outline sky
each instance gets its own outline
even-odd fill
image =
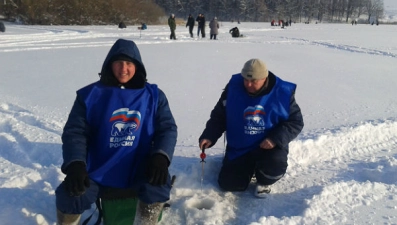
[[[62,131],[78,89],[98,80],[98,73],[109,49],[119,37],[137,42],[148,74],[148,82],[157,84],[165,92],[178,127],[178,139],[169,173],[177,176],[170,200],[171,207],[165,211],[160,225],[227,225],[370,224],[397,224],[397,75],[397,26],[357,24],[294,24],[286,29],[271,27],[269,23],[233,23],[221,21],[219,40],[209,40],[208,28],[206,38],[190,38],[186,26],[177,26],[176,33],[177,40],[169,40],[169,28],[165,26],[150,26],[144,31],[139,31],[135,25],[120,30],[115,26],[29,26],[6,23],[6,33],[0,33],[0,224],[42,225],[56,224],[54,190],[65,177],[59,169],[62,163],[61,146]],[[296,100],[302,110],[305,126],[301,134],[290,143],[289,165],[286,175],[272,187],[272,191],[266,199],[256,198],[253,194],[255,183],[251,183],[247,191],[238,193],[222,192],[216,183],[225,147],[222,137],[213,148],[205,150],[207,155],[203,174],[198,139],[223,89],[233,74],[239,73],[244,63],[251,58],[259,58],[265,61],[270,71],[283,79],[297,84]],[[232,38],[228,32],[234,26],[238,27],[244,38]],[[92,210],[84,212],[83,219],[91,214]]]
[[[397,1],[395,0],[383,0],[384,6],[384,20],[389,21],[397,22]]]

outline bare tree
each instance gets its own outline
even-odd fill
[[[379,17],[383,16],[383,0],[364,0],[364,9],[366,12],[368,16],[368,23],[373,23],[376,21],[378,21]]]

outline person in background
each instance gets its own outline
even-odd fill
[[[200,22],[200,26],[202,38],[205,38],[205,24],[206,22],[204,14],[201,14],[201,18],[199,24]]]
[[[122,190],[127,189],[133,191],[139,200],[136,212],[135,221],[144,222],[149,225],[155,224],[165,202],[169,200],[171,187],[171,180],[168,170],[173,156],[177,138],[177,128],[165,94],[157,85],[148,83],[146,71],[138,48],[134,42],[129,40],[119,39],[112,46],[104,61],[100,75],[100,80],[78,90],[77,95],[63,131],[62,138],[63,162],[61,169],[66,175],[65,179],[56,189],[57,224],[78,224],[82,213],[91,207],[105,190],[113,189]]]
[[[170,39],[176,40],[175,31],[176,27],[175,16],[174,14],[171,14],[168,20],[168,24],[170,28],[171,33],[170,35]]]
[[[186,26],[187,27],[189,27],[189,33],[191,38],[193,38],[193,30],[195,23],[195,21],[191,14],[190,13],[187,21]]]
[[[118,28],[123,29],[127,28],[126,27],[125,23],[122,21],[121,21],[118,26]]]
[[[245,191],[255,175],[256,181],[255,197],[265,198],[271,192],[271,185],[283,177],[287,169],[288,144],[300,133],[304,125],[300,108],[296,102],[295,97],[296,85],[281,79],[268,70],[266,64],[259,59],[250,59],[244,65],[240,73],[233,75],[223,91],[219,100],[212,111],[210,117],[202,134],[199,139],[199,148],[204,150],[213,146],[225,131],[227,145],[222,167],[218,176],[218,182],[221,189],[225,191]]]
[[[197,37],[201,36],[200,35],[201,30],[201,26],[199,25],[203,24],[199,21],[201,21],[201,14],[200,12],[196,18],[196,20],[198,24],[197,33]]]
[[[198,27],[197,36],[199,36],[200,31],[201,33],[201,37],[204,38],[205,38],[205,19],[204,14],[202,14],[200,13],[198,17],[197,16],[196,20],[198,23]]]
[[[240,33],[238,27],[235,27],[231,29],[230,28],[229,33],[233,36],[231,37],[236,38],[240,37]]]
[[[214,19],[210,21],[209,25],[210,29],[210,39],[218,40],[217,39],[218,32],[219,26],[219,24],[217,20],[217,17],[214,17]]]

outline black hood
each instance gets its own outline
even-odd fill
[[[141,56],[138,48],[134,42],[129,40],[122,39],[118,39],[109,51],[103,64],[102,69],[100,75],[100,81],[104,84],[110,86],[119,86],[121,85],[114,76],[111,67],[111,63],[115,60],[119,58],[127,58],[134,63],[136,67],[136,71],[134,77],[129,81],[125,84],[123,86],[127,88],[133,88],[131,89],[139,88],[143,88],[146,82],[146,71],[141,59]]]

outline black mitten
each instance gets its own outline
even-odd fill
[[[167,181],[168,175],[168,168],[169,164],[168,160],[165,155],[160,154],[156,154],[151,157],[148,167],[148,173],[149,183],[156,186],[165,185]]]
[[[89,187],[90,187],[90,182],[86,168],[85,164],[84,163],[80,161],[75,161],[77,162],[73,162],[67,167],[66,174],[67,174],[65,179],[64,180],[65,187],[68,193],[72,196],[79,196],[85,193],[85,189]]]

